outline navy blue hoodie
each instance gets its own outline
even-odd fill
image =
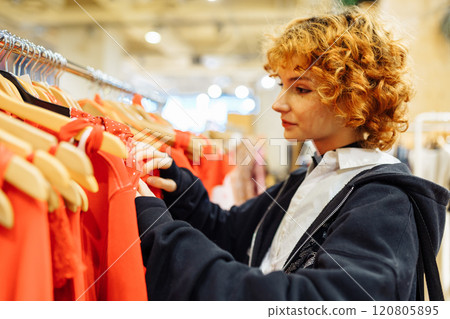
[[[164,192],[164,201],[153,197],[140,197],[136,199],[136,205],[144,264],[147,268],[146,277],[149,300],[408,300],[416,300],[416,266],[418,258],[419,245],[412,201],[416,203],[431,234],[431,242],[436,256],[442,238],[445,219],[445,209],[449,199],[449,192],[438,185],[412,175],[404,164],[379,165],[356,176],[331,200],[297,243],[282,270],[264,275],[258,268],[269,247],[293,195],[305,177],[305,170],[298,170],[292,173],[286,181],[270,188],[263,194],[227,211],[210,202],[207,193],[200,180],[188,171],[173,164],[168,170],[161,170],[161,177],[174,179],[178,189],[172,193]]]

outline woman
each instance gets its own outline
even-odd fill
[[[144,173],[160,167],[160,177],[151,177],[146,183],[163,189],[164,201],[153,197],[145,184],[140,187],[136,203],[149,298],[153,300],[414,300],[422,297],[421,263],[418,262],[420,244],[415,215],[422,215],[436,255],[441,239],[449,193],[435,184],[412,176],[408,169],[395,158],[380,151],[391,148],[399,132],[406,130],[405,108],[413,90],[406,80],[406,51],[378,21],[355,7],[342,13],[291,21],[280,36],[274,36],[267,54],[265,69],[280,80],[281,91],[272,108],[280,114],[285,138],[302,141],[312,139],[319,154],[308,170],[296,170],[286,180],[240,206],[226,211],[211,203],[200,181],[188,171],[180,168],[162,153],[155,152]],[[136,157],[143,157],[146,151],[136,151]]]

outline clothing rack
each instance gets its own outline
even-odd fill
[[[29,66],[30,62],[35,61],[31,71],[39,71],[42,77],[44,73],[47,77],[53,74],[56,82],[64,71],[86,79],[112,88],[130,94],[139,94],[145,98],[160,104],[165,102],[158,93],[153,96],[146,95],[137,92],[132,86],[89,66],[85,67],[77,64],[68,60],[60,54],[44,48],[44,47],[36,45],[30,41],[12,34],[6,30],[0,30],[0,48],[1,52],[6,51],[0,58],[0,62],[6,57],[7,61],[12,52],[18,55],[18,56],[12,67],[15,69],[17,64],[19,64],[19,72],[25,59],[31,59],[25,66]],[[38,63],[42,64],[36,69],[34,69]],[[22,61],[19,63],[20,57],[22,57]]]

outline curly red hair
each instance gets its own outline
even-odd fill
[[[412,96],[412,86],[408,78],[407,55],[407,48],[394,38],[392,33],[384,29],[379,21],[356,6],[338,14],[331,14],[305,19],[295,19],[287,25],[281,35],[271,37],[271,45],[266,54],[267,62],[264,67],[269,73],[276,74],[279,67],[292,68],[301,74],[308,69],[316,75],[320,83],[317,89],[323,103],[332,109],[336,115],[344,119],[347,127],[356,128],[364,136],[363,147],[385,150],[391,147],[400,133],[406,131],[408,124],[406,117],[406,104]],[[308,65],[295,65],[296,57],[306,58]]]

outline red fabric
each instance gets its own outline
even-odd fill
[[[61,195],[59,198],[59,206],[54,212],[47,214],[49,222],[52,253],[53,282],[54,288],[54,296],[55,300],[63,300],[70,301],[75,299],[74,279],[76,275],[83,267],[81,256],[77,252],[74,238],[71,230],[71,226],[67,215],[65,206]]]
[[[181,149],[187,150],[189,146],[190,142],[191,139],[193,134],[189,132],[184,132],[179,130],[175,130],[175,140],[174,147],[179,148],[183,148]]]
[[[147,162],[147,160],[143,160],[136,163],[135,159],[130,156],[128,157],[126,163],[126,168],[128,172],[130,180],[131,185],[132,185],[134,190],[138,190],[137,189],[139,185],[139,180],[142,174],[143,169],[143,165]],[[154,193],[157,198],[162,198],[162,193],[161,189],[156,188],[149,186],[150,190]],[[141,177],[144,182],[150,176],[159,176],[159,170],[155,170],[149,174]],[[128,154],[131,154],[130,150]]]
[[[93,124],[100,125],[104,127],[106,131],[118,137],[126,144],[128,139],[134,136],[131,132],[130,128],[126,125],[110,119],[105,117],[99,117],[93,116],[86,112],[75,109],[71,109],[71,117],[74,118],[83,119]]]
[[[7,229],[0,225],[0,300],[53,300],[52,266],[49,229],[47,214],[47,203],[33,198],[25,194],[8,183],[3,183],[3,175],[13,154],[0,144],[0,185],[10,201],[14,212],[14,225],[12,229]]]
[[[136,105],[142,106],[142,99],[143,97],[139,94],[134,94],[133,98],[132,99],[132,103],[134,104],[138,104]]]
[[[59,146],[59,144],[54,144],[56,145],[51,146],[49,150],[48,151],[49,154],[54,155],[55,155],[57,150]]]
[[[50,228],[51,251],[52,255],[52,268],[54,292],[54,296],[55,300],[64,300],[68,301],[75,300],[75,293],[73,283],[73,279],[78,271],[83,268],[81,260],[81,255],[77,255],[73,238],[63,199],[59,195],[59,206],[54,212],[47,214]],[[34,158],[34,153],[31,153],[27,158],[28,162],[33,162]]]
[[[95,94],[94,99],[95,102],[102,106],[104,105],[104,103],[102,99],[99,94]]]
[[[144,270],[142,266],[142,260],[134,200],[135,196],[135,189],[131,182],[130,177],[122,159],[98,150],[101,140],[95,135],[100,135],[101,131],[94,129],[86,143],[86,151],[91,160],[94,170],[94,175],[99,185],[99,193],[86,192],[89,202],[89,210],[81,214],[81,232],[83,256],[87,268],[85,285],[88,289],[83,296],[88,300],[147,300]]]
[[[81,207],[75,212],[70,211],[66,206],[66,214],[68,218],[73,239],[74,239],[75,251],[78,260],[82,260],[83,256],[82,252],[81,231],[81,224],[80,219]],[[75,273],[73,279],[73,288],[74,300],[85,301],[86,297],[84,293],[88,287],[86,287],[85,276],[86,278],[86,266],[81,262],[80,267],[75,269]]]
[[[30,162],[31,163],[34,161],[35,153],[33,152],[29,154],[26,158],[26,160]]]
[[[190,167],[186,167],[195,175],[201,180],[210,196],[215,186],[222,184],[225,177],[234,167],[229,164],[227,154],[218,154],[211,145],[203,145],[201,149],[202,154],[199,158],[199,162],[195,163],[189,159]],[[180,131],[176,130],[176,140],[173,148],[180,150],[183,149],[184,154],[184,158],[180,156],[180,161],[183,162],[187,159],[189,141],[194,137],[194,133]],[[203,155],[214,155],[214,159],[209,160]],[[207,143],[208,139],[205,137],[200,135],[196,138],[203,138]],[[185,167],[179,164],[178,160],[173,157],[178,166]],[[176,154],[178,152],[172,149],[172,154]]]
[[[191,163],[192,163],[186,155],[184,149],[175,147],[176,146],[169,147],[168,145],[164,144],[160,147],[160,151],[168,153],[174,160],[179,167],[183,167],[188,169],[189,170],[194,173],[194,168],[193,168]]]

